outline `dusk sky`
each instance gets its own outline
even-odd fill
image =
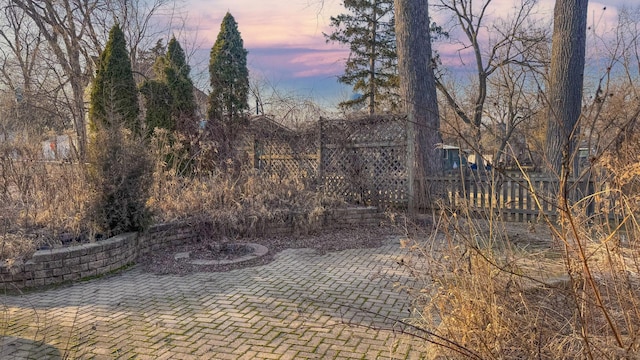
[[[330,32],[329,17],[345,12],[340,0],[325,0],[322,7],[319,0],[187,0],[185,8],[188,13],[188,25],[185,29],[191,38],[197,38],[195,44],[197,49],[192,59],[195,68],[205,69],[211,47],[215,41],[222,19],[228,10],[238,23],[245,47],[249,51],[248,60],[251,76],[264,79],[282,91],[294,91],[299,95],[312,97],[325,106],[332,106],[351,94],[351,89],[337,83],[336,77],[343,72],[344,60],[348,55],[348,50],[336,44],[327,44],[322,34]],[[615,24],[618,9],[623,5],[634,6],[635,0],[601,0],[589,2],[589,24],[604,32]],[[460,45],[451,43],[438,43],[437,47],[446,65],[459,68],[464,67],[459,59],[465,55],[458,52]],[[489,19],[508,15],[520,1],[516,0],[494,0],[488,15]],[[545,19],[552,19],[554,0],[539,0],[538,17]],[[446,18],[432,10],[431,16],[439,23],[444,23]]]

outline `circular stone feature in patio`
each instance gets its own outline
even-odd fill
[[[268,248],[262,245],[254,243],[227,243],[219,246],[207,246],[207,251],[199,251],[197,255],[192,257],[192,251],[184,252],[179,252],[174,255],[174,260],[185,260],[188,264],[205,266],[234,264],[247,261],[264,256],[268,253]]]

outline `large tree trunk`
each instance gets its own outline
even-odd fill
[[[566,176],[575,167],[570,162],[579,132],[579,119],[581,111],[583,79],[585,60],[587,8],[588,0],[556,0],[554,12],[554,27],[552,43],[552,54],[549,78],[548,105],[546,147],[546,155],[548,163],[548,172],[557,176]]]
[[[432,65],[428,7],[428,0],[395,0],[395,21],[397,42],[398,64],[401,91],[408,116],[407,135],[410,173],[410,208],[423,207],[432,205],[433,195],[430,191],[426,177],[439,175],[443,173],[442,150],[438,145],[442,143],[439,114],[436,93],[436,86]]]

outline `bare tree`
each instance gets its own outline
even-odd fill
[[[546,157],[549,172],[565,178],[572,171],[577,172],[577,158],[570,164],[575,149],[581,111],[585,60],[587,9],[588,0],[556,0],[554,11],[554,24],[551,61],[547,96],[548,102]]]
[[[529,133],[519,131],[522,126],[532,122],[545,104],[540,94],[541,90],[538,84],[543,82],[542,76],[529,68],[513,63],[499,68],[488,81],[488,91],[491,100],[487,104],[484,112],[487,123],[486,128],[496,141],[496,145],[493,162],[510,162],[507,147],[516,153],[510,155],[520,156],[526,153]],[[522,135],[514,139],[514,133]],[[517,160],[522,160],[526,157],[532,157],[528,155]]]
[[[542,31],[533,27],[529,21],[536,4],[536,0],[522,0],[514,8],[514,13],[506,20],[497,19],[488,24],[489,19],[487,14],[492,4],[492,0],[485,0],[481,2],[479,7],[474,7],[478,1],[470,0],[439,0],[436,9],[448,12],[452,15],[453,26],[448,34],[455,34],[458,29],[462,32],[462,37],[452,39],[461,45],[461,51],[471,48],[475,70],[472,84],[473,88],[470,93],[471,100],[468,106],[457,99],[454,89],[447,87],[441,72],[436,79],[437,87],[448,103],[463,122],[471,127],[472,136],[470,140],[465,141],[477,151],[477,157],[481,156],[482,148],[481,144],[483,121],[485,114],[485,106],[489,91],[489,79],[499,69],[510,64],[515,64],[527,68],[534,68],[542,65],[538,59],[532,55],[546,39],[546,34]],[[521,118],[527,115],[515,114]],[[481,39],[487,37],[486,43]],[[504,135],[511,135],[508,131]]]
[[[270,116],[276,121],[292,129],[302,129],[317,123],[319,117],[330,117],[333,115],[316,102],[309,96],[291,91],[284,90],[274,83],[267,79],[254,76],[250,77],[250,94],[254,98],[255,102],[254,114]]]
[[[91,79],[95,68],[94,61],[103,48],[108,30],[114,22],[122,22],[129,38],[127,41],[133,54],[137,54],[138,47],[151,35],[155,36],[152,19],[166,9],[173,9],[174,0],[129,1],[109,0],[64,0],[54,1],[18,0],[5,0],[6,6],[20,9],[30,20],[53,57],[47,65],[53,64],[54,77],[59,81],[59,95],[66,99],[74,130],[78,138],[79,155],[84,158],[86,139],[85,112],[85,90]]]
[[[41,33],[31,27],[32,23],[22,12],[11,6],[4,6],[3,11],[6,22],[0,25],[0,40],[3,46],[0,49],[2,65],[0,69],[2,76],[2,82],[13,92],[24,91],[22,92],[30,93],[38,57],[39,49],[43,46]]]
[[[13,115],[9,117],[3,117],[2,124],[6,131],[15,132],[19,131],[25,135],[37,135],[41,136],[43,132],[51,130],[59,133],[71,126],[69,111],[60,105],[65,103],[64,95],[61,90],[67,80],[59,81],[62,72],[56,61],[51,61],[52,55],[49,48],[40,32],[31,19],[18,7],[12,6],[6,0],[0,3],[1,10],[4,16],[0,22],[0,85],[9,92],[6,96],[13,98],[13,102],[4,104]]]
[[[54,2],[45,2],[30,0],[11,0],[9,5],[19,7],[33,22],[40,34],[54,54],[61,70],[67,76],[67,83],[70,88],[70,107],[74,128],[79,140],[79,152],[82,157],[85,152],[86,132],[84,121],[85,116],[84,95],[84,90],[89,82],[91,71],[91,56],[96,54],[89,50],[87,40],[96,44],[98,37],[91,19],[91,14],[97,10],[99,4],[95,1],[83,1],[76,4],[69,0]]]
[[[599,68],[594,70],[602,74],[593,86],[596,91],[583,101],[585,104],[582,115],[584,119],[581,134],[586,148],[601,154],[618,146],[621,139],[632,134],[637,122],[637,114],[640,108],[640,6],[633,8],[624,7],[619,10],[617,26],[611,32],[605,31],[603,35],[599,35],[595,30],[596,25],[591,25],[592,43],[590,48],[596,50],[592,55],[597,59],[607,59],[606,63],[599,60]]]

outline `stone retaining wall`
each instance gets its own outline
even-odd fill
[[[135,263],[138,258],[156,250],[184,244],[194,240],[200,234],[194,230],[194,224],[186,222],[155,225],[143,234],[133,233],[122,234],[102,241],[63,248],[36,251],[30,260],[15,264],[0,264],[0,286],[7,291],[58,284],[102,275],[113,272]],[[320,225],[321,229],[333,229],[364,225],[378,225],[384,216],[374,207],[350,208],[333,210],[325,213]],[[296,222],[289,223],[283,221],[272,224],[265,224],[254,235],[290,234],[300,231],[294,226]]]

